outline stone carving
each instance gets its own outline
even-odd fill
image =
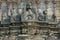
[[[26,20],[32,20],[33,18],[32,14],[29,13],[29,11],[26,11],[26,15],[25,16]]]
[[[7,7],[6,1],[2,1],[1,7],[3,19],[4,19],[4,16],[6,19],[7,15],[7,9],[6,5]]]
[[[47,16],[48,14],[48,20],[51,21],[52,21],[52,15],[56,14],[54,12],[54,6],[51,0],[50,1],[48,4],[47,14],[48,12]],[[53,19],[54,19],[54,18],[53,17]]]
[[[33,13],[34,16],[35,14],[35,20],[39,19],[38,18],[38,16],[37,5],[35,5],[34,8],[31,8],[32,13]]]
[[[7,6],[6,1],[2,1],[1,7],[2,11],[2,17],[1,24],[9,24],[10,22],[10,16],[8,16],[7,10]]]
[[[31,5],[27,4],[26,9],[25,11],[24,9],[24,15],[23,13],[24,17],[24,20],[35,20],[35,15],[37,14],[33,13],[36,11],[33,10],[32,12],[32,8],[28,7]]]
[[[40,21],[44,21],[45,20],[46,22],[46,16],[45,9],[46,11],[45,2],[44,4],[45,0],[42,1],[42,0],[41,1],[39,5],[38,14],[38,20]]]
[[[11,9],[12,7],[10,8],[11,10],[10,9],[11,15],[11,21],[13,21],[17,22],[21,21],[21,15],[18,8],[18,6],[17,4],[15,8],[16,9]]]
[[[20,14],[18,7],[18,3],[16,6],[16,13],[17,13],[16,17],[16,21],[21,21],[21,12]]]

